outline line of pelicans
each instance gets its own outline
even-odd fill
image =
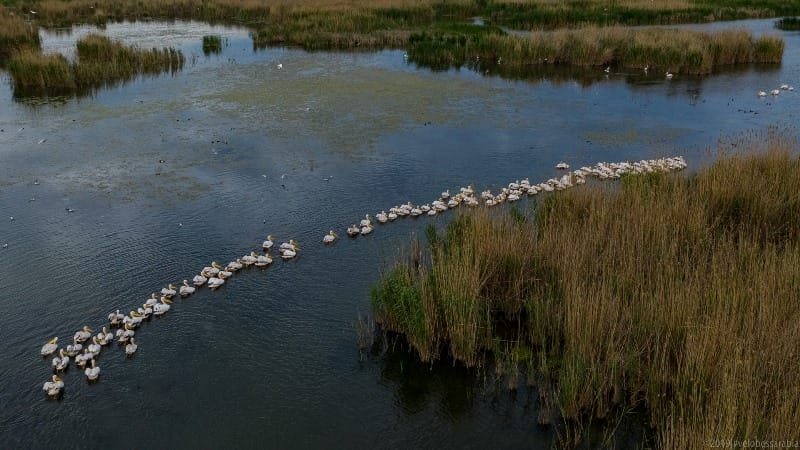
[[[794,91],[794,87],[787,84],[783,84],[778,88],[780,89],[774,89],[769,92],[773,96],[779,96],[781,91]],[[762,98],[767,96],[767,92],[765,91],[759,91],[757,94],[758,97],[762,97]]]
[[[100,368],[95,361],[103,348],[116,340],[123,347],[128,358],[136,353],[138,346],[135,341],[135,330],[145,321],[154,316],[162,316],[169,311],[175,294],[185,298],[194,293],[197,287],[206,285],[212,290],[219,288],[236,272],[245,267],[254,266],[263,268],[274,262],[269,252],[275,247],[274,237],[270,234],[262,244],[264,255],[251,252],[223,266],[216,262],[203,268],[191,281],[185,279],[179,289],[171,284],[161,289],[160,296],[153,292],[138,310],[132,310],[126,315],[117,310],[108,315],[109,327],[117,329],[114,334],[105,325],[96,335],[92,336],[93,330],[87,326],[75,333],[71,344],[59,349],[57,336],[42,346],[41,355],[46,358],[56,354],[51,361],[55,374],[43,386],[43,390],[53,399],[63,394],[64,380],[58,375],[67,369],[72,357],[77,366],[82,369],[89,383],[99,380]],[[538,184],[531,184],[528,178],[511,182],[496,195],[487,189],[477,195],[471,186],[460,188],[458,193],[451,195],[449,190],[442,192],[439,199],[427,204],[416,206],[410,202],[390,208],[388,213],[382,211],[374,216],[378,223],[385,223],[401,217],[426,215],[433,216],[441,212],[463,205],[475,207],[482,203],[488,207],[518,200],[524,195],[535,195],[541,192],[561,191],[586,182],[586,177],[593,176],[601,180],[616,179],[627,173],[648,173],[681,170],[687,166],[685,158],[677,157],[643,160],[637,162],[599,163],[590,167],[586,166]],[[367,214],[363,220],[348,227],[347,234],[353,236],[370,234],[373,228],[371,215]],[[300,247],[293,239],[277,246],[281,258],[285,260],[296,258]],[[333,243],[338,235],[333,229],[322,238],[325,244]],[[569,164],[562,162],[555,167],[561,170],[569,170]],[[91,339],[91,343],[84,348],[84,344]]]
[[[594,166],[585,166],[557,178],[553,178],[537,184],[532,184],[528,178],[511,182],[494,195],[489,189],[477,194],[471,185],[459,188],[459,192],[452,195],[449,190],[442,192],[439,198],[429,203],[415,205],[411,202],[391,207],[388,213],[384,210],[374,216],[375,221],[382,224],[404,217],[434,216],[440,213],[462,205],[476,207],[482,203],[489,207],[518,200],[524,195],[535,195],[541,192],[549,192],[565,190],[577,185],[585,184],[587,177],[592,176],[602,180],[616,179],[627,173],[644,173],[660,171],[672,171],[684,169],[688,165],[682,156],[677,157],[643,160],[637,162],[599,163]],[[370,234],[374,230],[373,217],[366,213],[364,219],[347,227],[347,234],[351,237]],[[334,242],[338,235],[332,230],[322,239],[325,244]],[[571,167],[565,162],[560,162],[554,167],[561,170],[567,170]]]
[[[109,327],[104,326],[96,335],[92,336],[94,330],[87,326],[74,333],[72,343],[60,349],[57,336],[42,346],[40,353],[45,358],[55,355],[50,362],[55,373],[50,380],[44,383],[43,389],[50,398],[57,398],[62,395],[65,383],[59,375],[67,370],[72,357],[76,366],[83,370],[88,382],[93,383],[99,379],[100,369],[96,361],[103,347],[110,345],[116,339],[119,344],[123,346],[127,357],[132,357],[139,347],[135,340],[135,330],[145,321],[154,316],[162,316],[170,310],[173,298],[179,294],[183,299],[194,293],[199,286],[206,285],[213,290],[217,289],[238,270],[248,266],[265,267],[273,262],[269,252],[275,246],[271,235],[261,244],[266,252],[262,255],[253,252],[235,260],[223,267],[217,261],[203,268],[192,280],[193,286],[185,279],[179,289],[171,284],[161,289],[159,297],[155,292],[136,310],[132,310],[126,315],[117,310],[108,315]],[[278,246],[279,255],[284,259],[295,258],[300,248],[293,239]],[[113,334],[108,328],[117,329]]]

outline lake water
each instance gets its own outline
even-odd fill
[[[799,121],[800,93],[784,92],[777,98],[758,99],[755,92],[788,83],[800,87],[800,33],[775,31],[787,42],[783,65],[740,68],[705,78],[641,79],[637,74],[599,74],[590,85],[569,81],[513,81],[462,70],[435,72],[410,64],[399,50],[370,53],[314,53],[282,48],[254,52],[245,30],[192,23],[107,25],[106,35],[145,46],[177,46],[187,55],[187,67],[176,75],[141,79],[87,98],[16,102],[6,73],[0,76],[0,245],[0,339],[4,344],[0,357],[0,438],[4,448],[166,447],[192,448],[550,448],[554,430],[537,427],[537,395],[524,389],[512,394],[475,373],[442,364],[430,368],[399,352],[376,352],[360,359],[355,320],[371,311],[368,291],[414,233],[422,234],[425,223],[447,223],[453,213],[379,226],[371,236],[321,245],[322,236],[396,204],[434,201],[441,191],[471,184],[479,189],[496,188],[515,179],[545,180],[555,174],[554,165],[563,159],[573,165],[683,154],[694,169],[714,158],[708,150],[719,139],[770,126],[791,127]],[[100,383],[89,385],[74,365],[64,376],[66,387],[62,401],[48,401],[40,387],[51,375],[50,361],[38,356],[42,344],[56,335],[65,346],[84,324],[99,330],[110,310],[135,310],[153,291],[192,276],[213,260],[224,263],[258,248],[268,233],[280,241],[296,239],[302,248],[299,259],[237,274],[216,293],[203,289],[137,330],[138,353],[131,360],[115,345],[102,350]],[[44,34],[44,49],[69,53],[75,39],[89,29],[80,28],[69,34]],[[215,33],[228,42],[219,55],[203,56],[201,36]],[[749,21],[730,25],[766,31],[773,21]]]

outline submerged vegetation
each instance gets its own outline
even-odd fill
[[[790,31],[795,31],[800,30],[800,17],[787,17],[779,20],[775,23],[776,28],[783,30]]]
[[[520,375],[539,390],[542,424],[558,416],[567,426],[562,438],[575,445],[592,423],[614,426],[616,416],[641,408],[660,448],[706,446],[710,432],[743,440],[795,435],[800,426],[800,373],[795,369],[800,352],[800,273],[800,161],[795,140],[774,130],[730,142],[718,161],[695,175],[646,174],[625,176],[617,187],[588,186],[543,197],[532,212],[506,213],[484,210],[459,215],[442,233],[430,228],[425,251],[415,241],[408,259],[387,273],[373,290],[374,317],[382,329],[402,334],[423,362],[451,358],[468,367],[492,368],[517,387]]]
[[[9,61],[7,67],[14,82],[15,95],[68,95],[89,92],[100,87],[126,81],[143,74],[155,74],[180,70],[185,62],[181,52],[170,48],[145,50],[126,46],[100,35],[90,35],[77,42],[77,62],[71,63],[62,55],[50,55],[35,51],[25,51],[15,54]]]

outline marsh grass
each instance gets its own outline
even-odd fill
[[[566,30],[535,32],[526,37],[508,36],[498,29],[470,26],[473,30],[423,32],[411,35],[409,45],[409,59],[421,65],[440,68],[469,66],[480,71],[491,69],[495,71],[518,73],[537,65],[612,66],[641,69],[648,67],[653,70],[693,74],[708,74],[718,67],[747,63],[780,63],[785,45],[780,37],[766,35],[756,38],[747,30],[727,30],[709,33],[654,28],[638,29],[619,27],[590,27],[578,30]]]
[[[218,35],[207,35],[202,37],[202,44],[203,52],[207,55],[214,53],[220,53],[222,49],[222,38]]]
[[[30,51],[17,54],[10,59],[8,69],[14,82],[15,96],[27,96],[31,95],[46,96],[88,93],[98,88],[130,80],[141,75],[154,75],[166,72],[175,72],[182,68],[184,61],[182,53],[171,48],[145,50],[126,46],[100,35],[92,34],[77,42],[77,61],[71,64],[61,55],[46,55],[39,52]]]
[[[0,5],[0,66],[3,66],[8,59],[15,53],[39,49],[40,45],[37,24],[26,22],[23,18],[4,7]]]
[[[482,367],[491,359],[497,372],[536,381],[542,399],[570,425],[564,437],[574,445],[591,422],[613,426],[616,412],[643,407],[659,448],[699,448],[707,445],[709,433],[745,440],[795,436],[800,426],[800,372],[795,370],[800,352],[800,222],[800,164],[794,139],[774,130],[745,136],[722,148],[718,162],[694,175],[666,174],[627,176],[616,186],[596,185],[549,195],[522,221],[500,211],[480,210],[458,216],[431,248],[415,250],[384,277],[372,292],[376,322],[385,329],[404,334],[423,362],[449,357],[469,367]]]

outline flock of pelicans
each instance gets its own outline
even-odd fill
[[[794,91],[794,87],[787,84],[783,84],[778,88],[780,89],[774,89],[770,91],[770,95],[775,96],[776,96],[780,95],[781,91]],[[767,92],[765,91],[759,91],[757,94],[758,97],[762,98],[767,96]]]
[[[50,380],[44,383],[43,389],[50,398],[60,398],[64,389],[64,381],[59,375],[66,371],[72,361],[81,369],[91,384],[99,379],[100,371],[97,361],[102,349],[116,341],[124,350],[128,357],[132,357],[139,347],[134,338],[137,328],[153,316],[162,316],[170,310],[173,298],[177,295],[183,298],[190,296],[200,287],[205,285],[214,290],[225,284],[226,280],[239,270],[251,266],[264,268],[274,262],[270,252],[276,247],[281,258],[287,260],[296,257],[300,248],[293,239],[275,246],[274,238],[270,235],[262,244],[263,254],[251,252],[223,266],[214,261],[191,280],[184,280],[179,288],[171,284],[161,289],[160,294],[152,293],[141,306],[124,315],[118,309],[108,315],[108,325],[92,336],[93,330],[87,326],[74,333],[71,343],[60,349],[57,336],[41,346],[41,354],[45,359],[52,356],[51,363],[54,374]],[[471,186],[461,188],[453,195],[445,190],[438,199],[421,205],[415,205],[410,202],[394,206],[375,215],[375,220],[382,224],[404,217],[433,216],[450,209],[463,205],[475,207],[482,204],[488,207],[518,200],[523,196],[563,190],[586,183],[586,177],[595,177],[601,180],[615,179],[627,173],[642,173],[675,171],[683,169],[687,166],[685,159],[681,156],[633,162],[601,163],[590,167],[586,166],[534,185],[527,179],[513,181],[494,195],[489,189],[477,194]],[[367,235],[373,231],[373,218],[368,214],[357,224],[353,224],[346,230],[349,236]],[[338,236],[334,230],[330,230],[322,239],[324,244],[334,243]],[[561,170],[569,170],[569,164],[562,162],[555,167]]]

